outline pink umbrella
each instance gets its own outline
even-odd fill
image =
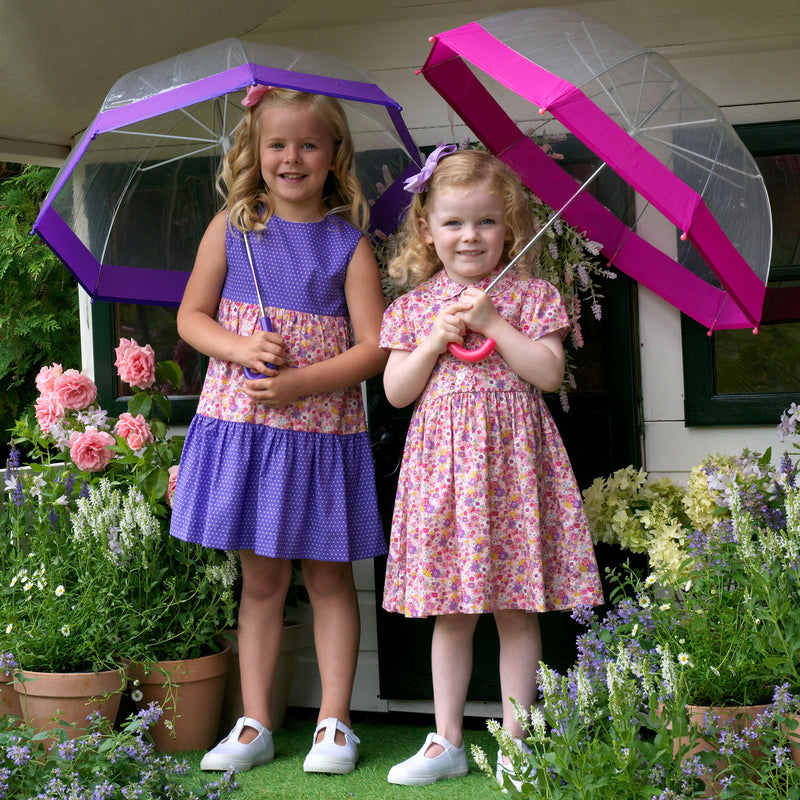
[[[602,244],[605,258],[710,330],[757,327],[761,318],[770,260],[772,229],[769,203],[763,180],[754,160],[717,106],[676,72],[665,59],[595,19],[570,11],[533,8],[492,17],[436,35],[422,73],[491,152],[510,165],[542,200],[560,212],[568,222]],[[544,135],[572,133],[622,179],[623,202],[603,205],[579,185],[539,144]]]

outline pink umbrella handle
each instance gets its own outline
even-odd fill
[[[247,379],[252,380],[257,380],[262,378],[269,377],[264,374],[252,371],[248,367],[244,367],[244,374]],[[270,319],[263,315],[260,319],[260,325],[261,329],[267,332],[272,332],[273,330]],[[267,363],[266,366],[271,369],[277,369],[273,364]]]
[[[494,339],[487,338],[482,345],[473,350],[468,349],[460,345],[452,343],[448,345],[448,349],[451,354],[463,361],[474,363],[481,361],[490,355],[495,348],[496,343]]]

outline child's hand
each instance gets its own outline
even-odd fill
[[[430,353],[440,354],[444,353],[450,343],[463,344],[463,337],[466,331],[465,322],[460,318],[460,314],[469,308],[468,304],[458,302],[442,310],[436,318],[430,333],[419,346],[428,349]]]
[[[492,335],[491,330],[502,318],[499,314],[490,297],[480,289],[470,286],[462,294],[460,300],[464,309],[458,312],[457,317],[469,328],[488,337]]]
[[[266,377],[261,379],[244,381],[243,390],[245,394],[255,401],[271,408],[282,408],[295,401],[306,393],[305,386],[301,378],[302,369],[284,367],[275,371],[265,371]]]
[[[254,372],[272,376],[277,375],[277,370],[267,369],[267,363],[279,367],[285,364],[285,341],[280,334],[257,329],[250,336],[241,336],[239,341],[235,361]]]

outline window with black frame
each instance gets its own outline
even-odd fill
[[[756,336],[749,330],[718,331],[709,337],[705,328],[687,317],[682,316],[682,339],[685,398],[685,420],[687,426],[709,426],[777,424],[784,409],[800,397],[800,304],[793,321],[761,325]],[[773,288],[800,286],[800,121],[738,126],[737,131],[754,156],[765,181],[772,211],[773,241],[769,286]]]

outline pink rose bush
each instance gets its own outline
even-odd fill
[[[50,484],[38,475],[28,488],[36,496],[43,496],[49,490],[55,504],[66,505],[102,476],[111,473],[116,481],[133,482],[153,503],[166,505],[166,498],[172,475],[181,453],[183,437],[168,437],[167,422],[171,408],[168,398],[156,388],[156,384],[179,386],[182,380],[181,369],[173,362],[156,363],[154,351],[150,345],[141,346],[133,339],[122,338],[116,350],[116,365],[120,379],[131,386],[132,396],[128,402],[128,409],[115,420],[99,405],[97,387],[91,377],[75,369],[64,369],[60,363],[40,368],[35,380],[39,394],[34,406],[35,426],[23,421],[17,422],[15,443],[27,443],[33,458],[32,471],[45,471],[50,464],[56,464],[65,477]],[[22,479],[10,486],[11,478],[7,478],[7,491],[16,491]]]
[[[121,662],[149,663],[160,660],[182,660],[219,651],[219,633],[235,625],[237,556],[185,542],[169,535],[169,520],[184,437],[168,435],[171,406],[165,391],[182,383],[181,369],[173,362],[156,363],[152,348],[124,338],[117,349],[118,375],[131,386],[125,410],[113,417],[102,406],[94,380],[87,374],[55,364],[40,369],[35,378],[39,395],[31,413],[16,422],[5,472],[5,494],[0,504],[0,653],[10,652],[21,669],[45,672],[83,672],[117,668]]]

